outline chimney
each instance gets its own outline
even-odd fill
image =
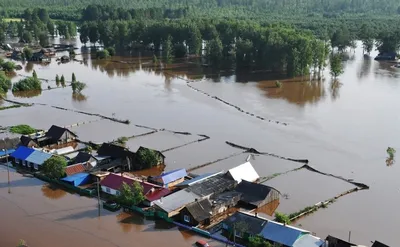
[[[259,213],[255,212],[255,216],[257,219],[258,214]]]

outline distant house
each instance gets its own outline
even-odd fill
[[[253,167],[250,162],[247,162],[243,164],[233,168],[228,171],[227,174],[228,176],[239,183],[243,180],[245,180],[249,182],[254,182],[258,180],[259,179],[259,175],[258,174]]]
[[[328,237],[326,239],[326,247],[348,247],[357,246],[356,244],[350,243],[341,239],[328,235]]]
[[[108,163],[111,161],[111,157],[107,156],[100,156],[96,155],[96,156],[86,152],[80,152],[73,158],[72,162],[76,164],[81,164],[90,165],[91,168],[95,167],[98,165],[100,165]]]
[[[81,172],[80,173],[76,173],[72,175],[70,175],[60,180],[66,183],[70,184],[74,186],[78,186],[87,184],[91,180],[90,175],[89,173]]]
[[[237,185],[236,181],[232,180],[228,178],[223,174],[218,174],[220,175],[213,176],[206,179],[187,188],[187,190],[192,191],[190,192],[194,193],[203,198],[206,197],[210,198],[224,192],[233,190],[236,186]]]
[[[136,163],[136,169],[143,169],[152,167],[160,165],[163,165],[165,161],[165,156],[159,151],[152,149],[140,146],[136,152],[136,158],[137,156]],[[144,152],[151,152],[156,155],[156,160],[154,164],[143,164],[143,161],[140,160],[141,153],[143,153]]]
[[[396,60],[396,56],[397,56],[396,52],[383,52],[385,53],[380,53],[376,58],[375,56],[375,60],[381,61],[386,60]]]
[[[242,195],[240,202],[245,205],[253,209],[255,208],[259,208],[280,198],[280,192],[273,188],[265,185],[249,182],[245,180],[241,180],[243,181],[235,188],[235,191],[241,193]]]
[[[39,147],[38,143],[33,139],[29,136],[23,135],[20,137],[20,141],[19,145],[32,148],[33,147]]]
[[[240,238],[247,240],[251,237],[259,235],[262,231],[267,223],[268,222],[264,219],[241,212],[237,212],[222,222],[222,226],[223,230],[228,237],[233,237],[235,234],[235,237]]]
[[[119,162],[118,166],[120,166],[122,171],[123,170],[128,171],[135,170],[136,167],[134,166],[136,159],[136,154],[128,149],[124,147],[117,145],[109,143],[103,143],[99,149],[97,151],[98,156],[108,157],[109,160],[119,160]],[[116,167],[115,162],[110,163],[106,162],[107,164],[105,169],[108,170],[108,167]],[[100,170],[103,166],[97,166]]]
[[[124,183],[129,185],[133,185],[137,181],[143,188],[143,194],[146,199],[143,204],[148,206],[152,206],[154,202],[158,200],[162,197],[167,195],[171,192],[167,189],[147,182],[136,180],[132,178],[121,175],[113,174],[115,173],[111,173],[105,177],[100,183],[102,191],[108,194],[113,195],[119,195],[119,191]]]
[[[44,163],[44,162],[52,157],[52,154],[47,153],[42,151],[36,150],[35,150],[24,160],[27,162],[27,166],[36,169],[34,170],[39,170],[40,168]]]
[[[187,175],[186,169],[178,169],[166,172],[165,172],[158,176],[152,177],[149,178],[149,182],[151,182],[162,186],[167,188],[172,187],[184,181],[184,179]]]
[[[45,137],[52,141],[52,144],[56,144],[54,143],[61,144],[66,143],[75,140],[77,137],[77,135],[68,129],[54,125],[52,125],[50,129],[46,132]]]
[[[186,180],[176,185],[176,187],[182,188],[186,188],[200,182],[204,181],[204,180],[209,178],[223,173],[224,172],[214,172],[212,173],[208,173],[202,174],[198,176],[196,176],[188,180]]]
[[[33,61],[47,62],[51,60],[50,59],[48,55],[47,54],[44,49],[37,49],[39,50],[34,50],[32,55],[31,59],[28,60]]]
[[[389,247],[389,246],[382,243],[378,241],[375,241],[372,246],[373,247]]]
[[[87,170],[86,168],[83,164],[79,163],[80,164],[76,164],[68,166],[65,168],[65,172],[67,176],[69,176],[79,173],[85,172]]]
[[[27,162],[26,159],[30,154],[34,152],[34,149],[22,146],[18,147],[11,155],[15,160],[15,163],[19,165],[26,166],[27,166]]]
[[[209,199],[208,198],[204,198],[188,204],[180,211],[180,221],[187,225],[196,226],[200,224],[203,225],[210,225],[212,220],[224,213],[231,208],[237,205],[238,201],[240,200],[241,194],[236,192],[226,192]]]

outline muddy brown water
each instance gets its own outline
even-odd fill
[[[320,82],[299,81],[282,79],[283,88],[274,88],[275,79],[263,72],[250,73],[225,71],[220,73],[206,71],[191,61],[181,61],[162,71],[151,64],[151,59],[145,57],[114,57],[109,61],[93,61],[88,54],[76,55],[77,59],[86,61],[59,64],[54,61],[48,65],[28,64],[18,74],[30,75],[34,68],[40,78],[54,79],[56,74],[64,74],[67,80],[75,73],[78,80],[87,83],[88,87],[83,92],[84,100],[76,100],[70,87],[43,91],[40,95],[30,98],[18,97],[8,93],[7,98],[23,102],[48,104],[130,120],[133,124],[208,135],[212,139],[167,152],[166,170],[183,167],[190,168],[242,151],[226,145],[225,140],[290,158],[307,159],[316,169],[368,184],[371,190],[354,193],[341,198],[327,208],[302,219],[296,223],[324,238],[328,234],[347,239],[348,231],[352,231],[352,241],[366,245],[377,239],[389,245],[395,245],[400,219],[395,208],[400,202],[398,175],[400,171],[399,165],[386,166],[386,150],[389,145],[400,151],[400,70],[393,69],[387,64],[364,58],[359,48],[349,53],[349,59],[344,61],[345,73],[339,77],[339,83],[332,84],[327,68],[324,72],[324,80]],[[18,123],[28,123],[38,128],[44,128],[53,124],[68,125],[80,121],[97,120],[98,118],[50,108],[46,106],[35,106],[0,111],[0,125],[6,126]],[[277,210],[294,210],[332,197],[348,188],[320,175],[305,172],[300,178],[290,177],[290,181],[275,182],[279,191],[291,191],[298,182],[304,190],[310,186],[310,193],[293,192],[298,205],[292,208],[281,203]],[[102,120],[81,128],[90,130],[85,139],[105,140],[121,136],[127,128],[126,135],[142,133],[136,129],[117,125],[101,126]],[[270,158],[255,158],[254,164],[261,177],[296,168],[302,165]],[[226,170],[245,161],[247,155],[241,155],[197,170],[203,172]],[[184,80],[173,75],[195,81],[190,85],[239,107],[244,111],[273,121],[263,121],[189,88]],[[77,227],[94,227],[98,219],[94,220],[82,213],[80,218],[70,219],[69,223]],[[111,230],[124,243],[129,240],[119,234],[125,231],[118,226]],[[18,215],[17,209],[3,205],[3,212]],[[78,231],[73,239],[96,239]],[[35,219],[30,219],[22,226],[28,230],[32,230]],[[154,147],[167,147],[169,137],[167,136]],[[2,228],[4,235],[18,238],[22,237],[9,234]],[[72,197],[68,195],[59,199],[66,202]],[[152,233],[147,232],[139,237],[144,239]],[[171,237],[178,245],[181,238]],[[40,188],[33,187],[25,190],[37,190],[42,193]],[[26,238],[36,238],[29,231]],[[32,200],[40,204],[41,196]],[[171,138],[171,147],[177,142]],[[162,234],[174,234],[172,230]],[[101,228],[112,228],[103,224]],[[63,233],[57,230],[57,237]],[[17,75],[12,81],[19,80]],[[48,88],[45,81],[43,87]]]

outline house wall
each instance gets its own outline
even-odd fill
[[[116,190],[113,189],[102,185],[101,188],[103,192],[109,194],[113,195],[117,195],[119,192],[120,191]]]
[[[179,220],[183,223],[187,225],[194,226],[196,226],[200,223],[193,219],[193,218],[189,211],[185,208],[183,208],[180,212],[179,216]]]
[[[260,206],[260,207],[269,203],[273,201],[278,200],[280,199],[280,195],[278,191],[275,190],[271,190],[267,197]]]
[[[164,187],[168,188],[173,187],[178,184],[184,181],[184,178],[182,178],[177,180],[176,180],[164,186]]]

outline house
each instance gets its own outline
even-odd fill
[[[267,220],[242,212],[237,212],[222,222],[222,227],[224,234],[231,238],[234,236],[238,238],[242,238],[243,240],[247,240],[251,237],[259,235],[262,231],[267,223]]]
[[[96,167],[94,166],[105,164],[110,162],[111,161],[111,157],[107,156],[94,156],[93,154],[85,152],[80,152],[72,159],[73,163],[77,164],[79,163],[83,164],[87,164],[91,166],[92,167]]]
[[[248,207],[253,209],[255,208],[259,208],[280,198],[280,192],[274,188],[261,184],[249,182],[245,180],[241,180],[243,181],[235,188],[235,191],[241,193],[242,195],[240,202],[244,205]]]
[[[167,188],[172,187],[184,181],[184,179],[187,175],[186,169],[178,169],[170,171],[161,174],[161,175],[149,178],[149,182],[151,182],[162,186]]]
[[[337,238],[332,236],[328,235],[326,239],[326,247],[345,247],[358,246],[355,244],[353,244],[343,240]]]
[[[70,142],[76,139],[77,137],[77,135],[68,129],[54,125],[52,125],[50,129],[46,132],[45,137],[52,141],[51,145],[52,144],[61,144]]]
[[[28,167],[34,168],[35,170],[39,170],[42,165],[43,165],[45,161],[52,157],[52,154],[47,153],[42,151],[36,150],[34,150],[25,160]]]
[[[165,161],[165,156],[159,151],[152,149],[140,146],[136,152],[136,163],[135,165],[138,170],[149,168],[160,165],[163,165]],[[141,158],[143,153],[144,155],[147,151],[147,153],[149,152],[153,153],[156,157],[156,159],[155,163],[151,164],[145,164],[143,160]]]
[[[119,195],[119,191],[124,183],[129,185],[133,185],[133,183],[138,182],[143,188],[143,194],[146,198],[143,204],[147,206],[153,206],[154,202],[167,195],[171,193],[169,190],[160,186],[156,185],[146,182],[137,180],[133,178],[111,173],[105,177],[100,183],[102,191],[108,194],[115,195]]]
[[[243,180],[245,180],[249,182],[254,182],[258,180],[259,179],[259,175],[258,174],[253,167],[250,162],[247,162],[243,164],[233,168],[228,171],[227,174],[228,176],[239,183]]]
[[[188,225],[192,226],[196,226],[200,224],[207,225],[211,224],[210,223],[210,219],[212,216],[212,205],[209,199],[205,198],[200,200],[196,200],[186,205],[179,213],[181,222]]]
[[[39,146],[37,142],[29,136],[23,135],[20,137],[20,141],[19,145],[22,146],[28,147],[30,148],[34,148],[32,147],[38,148]]]
[[[372,246],[373,247],[389,247],[389,246],[382,243],[378,241],[375,241]]]
[[[74,174],[61,179],[61,181],[65,182],[66,183],[70,184],[74,186],[78,186],[86,184],[90,182],[91,178],[89,173],[81,172],[80,173],[76,173]]]
[[[181,188],[186,188],[202,181],[209,178],[223,173],[222,170],[221,172],[207,173],[193,177],[192,179],[186,180],[174,186]]]
[[[43,49],[38,49],[40,50],[34,50],[32,55],[31,59],[28,60],[30,61],[38,61],[49,62],[50,60],[50,59]]]
[[[163,197],[156,201],[154,203],[156,210],[159,211],[163,212],[167,217],[173,217],[179,214],[180,210],[186,206],[186,205],[195,201],[199,199],[201,199],[201,197],[199,196],[187,189],[185,189],[172,193],[165,197]]]
[[[98,166],[99,169],[107,170],[111,167],[114,169],[118,168],[116,167],[121,167],[121,171],[122,170],[130,171],[135,169],[134,165],[136,160],[136,154],[128,149],[124,147],[110,143],[103,143],[97,151],[98,156],[107,157],[108,161],[115,160],[119,160],[119,162],[109,163],[110,162],[105,162],[106,166],[104,169],[102,166]]]
[[[19,165],[26,166],[27,166],[27,163],[26,158],[35,151],[34,150],[34,149],[29,148],[22,146],[18,147],[11,155],[15,160],[15,163]]]
[[[323,247],[323,246],[325,242],[319,238],[314,236],[310,234],[306,234],[304,235],[298,239],[296,241],[293,246],[294,247]]]
[[[66,175],[69,176],[79,173],[81,173],[87,170],[85,166],[83,164],[79,163],[77,164],[76,164],[69,166],[66,167],[65,170]]]
[[[209,198],[204,198],[188,204],[180,211],[180,221],[187,225],[196,226],[200,224],[203,225],[207,225],[211,224],[212,220],[216,218],[227,211],[231,208],[237,205],[238,201],[240,200],[241,194],[236,192],[230,192],[232,191],[220,194],[215,197],[208,199]]]
[[[295,242],[305,235],[310,234],[310,232],[294,227],[273,221],[268,221],[268,222],[261,231],[260,236],[264,239],[272,243],[278,244],[282,246],[290,247],[294,246]]]
[[[218,174],[220,175],[213,176],[206,179],[187,188],[187,190],[188,190],[202,198],[206,197],[211,198],[209,197],[215,196],[223,192],[233,190],[236,186],[237,185],[236,181],[232,180],[228,178],[223,174]]]
[[[396,56],[397,56],[396,52],[382,52],[384,53],[379,53],[377,57],[375,57],[375,60],[379,61],[388,60],[396,60]]]

